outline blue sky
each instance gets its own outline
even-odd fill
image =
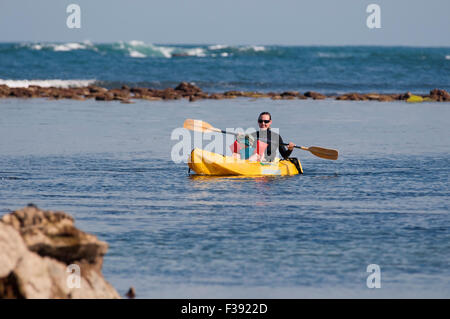
[[[423,46],[450,46],[450,19],[448,15],[450,11],[450,0],[340,0],[229,0],[225,1],[207,0],[70,0],[0,0],[0,41],[6,42],[23,41],[51,41],[64,42],[89,40],[95,42],[106,42],[140,40],[149,43],[235,44],[327,45],[400,45]],[[67,14],[66,7],[72,3],[80,5],[82,29],[68,29],[66,25]],[[372,2],[381,6],[381,29],[369,29],[366,25],[367,16],[366,9]]]

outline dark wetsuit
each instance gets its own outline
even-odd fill
[[[254,145],[251,145],[256,148],[256,144],[258,139],[268,144],[268,146],[265,151],[264,154],[265,161],[273,161],[276,156],[276,150],[278,149],[281,156],[286,159],[291,155],[292,151],[287,149],[283,144],[283,140],[280,135],[274,132],[269,129],[265,130],[261,130],[251,134],[254,139]]]

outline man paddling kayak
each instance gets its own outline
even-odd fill
[[[287,150],[284,144],[282,137],[278,134],[270,129],[272,123],[271,114],[268,112],[262,112],[258,118],[259,131],[250,134],[251,138],[254,142],[251,146],[255,149],[255,153],[247,159],[254,161],[274,161],[276,156],[276,150],[278,149],[281,155],[285,160],[289,157],[293,150],[295,146],[295,144],[291,142],[287,145]],[[235,142],[234,149],[233,153],[238,153],[239,151],[237,142]]]
[[[213,175],[222,176],[233,175],[250,176],[273,175],[294,175],[303,173],[300,161],[295,158],[288,158],[288,160],[284,160],[261,163],[254,161],[236,161],[233,157],[211,152],[197,148],[194,148],[191,152],[188,163],[189,168],[201,175]],[[271,117],[269,113],[264,112],[258,117],[260,130],[252,134],[262,139],[254,143],[256,146],[256,154],[261,158],[267,155],[268,159],[275,158],[276,154],[275,144],[284,158],[289,157],[294,147],[303,150],[308,151],[312,154],[323,159],[334,160],[338,160],[338,151],[315,146],[307,147],[294,145],[294,143],[284,144],[278,134],[270,129],[271,123]],[[227,134],[231,134],[237,137],[235,143],[231,145],[233,154],[241,158],[240,150],[243,143],[244,149],[242,153],[244,159],[253,150],[249,147],[252,142],[251,134],[247,135],[227,131],[214,127],[210,124],[200,120],[186,119],[182,128],[194,131],[208,133],[215,132]],[[263,143],[262,138],[263,134],[270,135],[270,146],[263,149],[257,145]],[[288,146],[287,150],[281,146]]]

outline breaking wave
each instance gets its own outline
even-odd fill
[[[252,46],[233,46],[220,44],[199,46],[175,45],[160,45],[150,44],[137,40],[127,41],[129,42],[122,41],[111,43],[100,43],[94,44],[90,41],[61,43],[29,43],[21,44],[15,49],[26,49],[36,51],[68,52],[78,50],[82,50],[91,51],[102,55],[111,54],[121,54],[133,58],[145,58],[160,57],[164,58],[181,57],[220,57],[239,56],[263,54],[269,50],[264,46],[250,45]]]
[[[89,85],[94,84],[97,80],[76,80],[78,79],[70,80],[55,79],[47,80],[10,80],[0,79],[0,85],[6,85],[10,87],[22,87],[26,88],[32,85],[43,87],[58,87],[62,88],[77,87],[85,87]]]

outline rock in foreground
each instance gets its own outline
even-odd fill
[[[32,204],[22,209],[5,215],[0,220],[0,298],[120,298],[119,294],[103,277],[101,273],[103,258],[107,250],[107,243],[98,240],[95,236],[83,232],[75,227],[73,218],[64,212],[42,211]]]

